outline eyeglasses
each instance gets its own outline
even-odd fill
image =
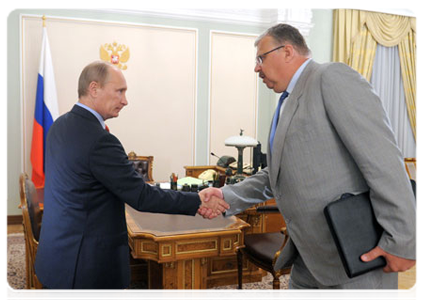
[[[264,57],[268,54],[281,48],[285,47],[285,45],[282,45],[262,54],[256,57],[256,64],[261,65],[262,65]]]

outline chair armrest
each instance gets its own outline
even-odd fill
[[[279,250],[276,252],[272,262],[272,265],[275,266],[277,260],[281,253],[288,241],[289,237],[286,227],[282,227],[284,228],[281,228],[281,233],[284,237],[284,240]]]
[[[267,205],[263,206],[259,206],[256,208],[256,212],[259,213],[279,213],[278,207],[275,205]]]

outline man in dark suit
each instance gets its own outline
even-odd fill
[[[396,144],[389,122],[380,100],[368,82],[359,74],[345,64],[335,63],[319,64],[311,59],[311,53],[298,29],[286,24],[278,24],[267,31],[256,40],[257,53],[255,70],[268,88],[282,94],[275,113],[269,135],[267,162],[268,167],[238,184],[223,187],[221,197],[232,206],[225,215],[237,214],[253,205],[274,197],[278,207],[285,220],[290,238],[274,265],[277,270],[293,264],[290,280],[290,288],[302,289],[321,288],[352,289],[397,288],[397,272],[404,271],[415,265],[415,247],[416,213],[415,200],[405,168],[402,155]],[[351,279],[345,273],[334,242],[324,216],[324,208],[345,193],[359,194],[370,191],[370,198],[377,220],[384,230],[377,247],[362,255],[361,259],[366,262],[382,255],[388,263],[385,267]]]
[[[188,193],[165,190],[145,184],[143,180],[135,171],[118,139],[107,131],[104,121],[118,116],[121,109],[128,104],[125,94],[127,89],[125,78],[120,70],[105,62],[95,62],[85,67],[80,76],[78,90],[79,102],[67,113],[57,119],[50,129],[47,138],[45,171],[46,177],[43,221],[35,265],[36,273],[41,283],[48,288],[70,289],[127,288],[130,280],[128,239],[125,215],[125,203],[140,211],[161,213],[195,215],[200,207],[208,207],[214,210],[214,217],[229,207],[223,200],[203,203],[204,194]]]

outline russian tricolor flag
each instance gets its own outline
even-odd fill
[[[38,78],[33,128],[32,145],[31,149],[32,177],[35,187],[44,187],[45,174],[44,173],[44,165],[45,157],[44,152],[47,134],[49,129],[52,124],[59,116],[57,98],[51,54],[48,40],[46,27],[43,27],[43,36]]]

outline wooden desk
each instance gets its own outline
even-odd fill
[[[280,232],[281,228],[286,226],[281,214],[260,214],[256,212],[256,207],[264,205],[274,205],[276,200],[272,199],[254,206],[237,215],[237,217],[251,225],[243,231],[245,234],[249,234],[273,232]],[[235,255],[227,257],[222,257],[210,258],[209,264],[208,279],[208,286],[218,286],[237,283],[237,260]],[[260,281],[267,272],[261,270],[245,258],[244,257],[243,266],[243,282],[253,282]],[[186,176],[196,177],[204,171],[210,169],[214,170],[221,175],[225,175],[225,168],[213,165],[208,166],[185,166],[186,172]]]
[[[225,218],[221,217],[211,220],[206,220],[199,216],[189,216],[145,213],[137,211],[126,205],[126,213],[129,242],[133,259],[148,259],[148,282],[149,288],[156,289],[162,288],[167,289],[204,289],[208,287],[207,279],[208,259],[214,257],[226,257],[235,255],[237,247],[243,247],[244,243],[242,231],[250,225],[235,217]]]

